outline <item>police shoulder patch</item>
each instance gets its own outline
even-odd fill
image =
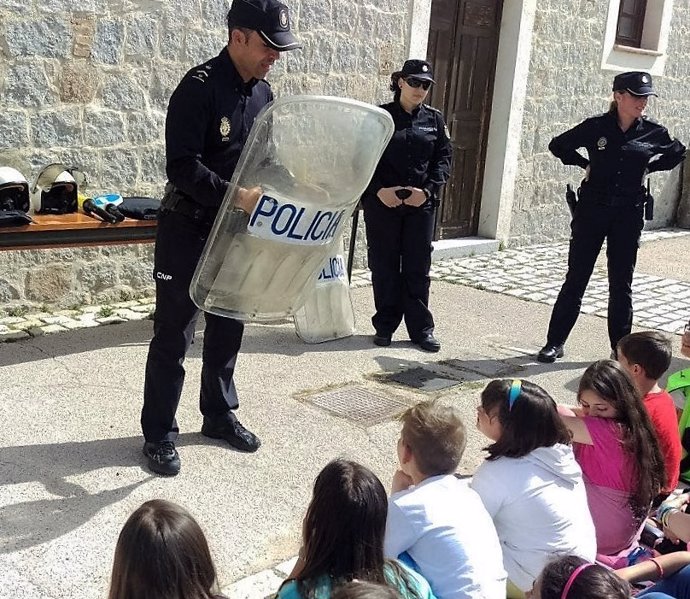
[[[423,106],[431,111],[432,111],[441,115],[442,115],[442,112],[438,109],[432,106],[427,104],[423,104]]]
[[[206,83],[211,75],[212,70],[212,66],[210,63],[206,63],[194,68],[190,73],[192,79],[199,81],[202,83]]]
[[[642,118],[645,122],[658,127],[662,127],[662,125],[652,118],[648,117],[647,115],[643,115]]]

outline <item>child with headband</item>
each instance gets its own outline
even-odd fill
[[[615,571],[599,564],[594,564],[575,556],[565,556],[559,557],[548,563],[526,596],[530,599],[629,599],[634,594],[636,598],[643,597],[647,599],[690,599],[690,552],[677,552],[671,554],[659,556],[636,565]],[[657,581],[640,592],[634,593],[629,583],[635,583],[640,581]]]
[[[481,404],[478,409],[477,428],[493,442],[486,449],[488,457],[474,475],[471,485],[479,494],[494,522],[502,546],[504,565],[508,574],[508,598],[520,598],[527,591],[554,553],[575,554],[592,561],[596,552],[594,529],[588,508],[582,473],[572,452],[570,435],[560,418],[554,400],[540,387],[528,381],[493,380],[481,393]]]
[[[577,397],[580,408],[561,416],[572,434],[576,458],[583,471],[589,506],[596,530],[598,560],[615,568],[627,566],[634,560],[642,527],[651,507],[652,500],[658,495],[666,481],[664,461],[654,429],[640,396],[631,379],[620,364],[612,360],[601,360],[589,366],[580,380]]]

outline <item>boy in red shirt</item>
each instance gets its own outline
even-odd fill
[[[675,489],[678,483],[682,449],[678,429],[678,421],[675,404],[670,394],[659,386],[658,381],[670,365],[672,353],[670,340],[659,332],[653,331],[645,331],[626,335],[620,340],[617,347],[617,355],[619,363],[629,373],[642,397],[645,406],[656,431],[665,461],[667,476],[667,483],[663,493],[669,493]]]

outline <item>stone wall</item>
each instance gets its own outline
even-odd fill
[[[573,126],[587,117],[607,110],[611,94],[611,82],[614,74],[601,70],[602,48],[609,3],[589,0],[539,0],[534,25],[534,36],[524,116],[518,173],[510,233],[511,246],[568,238],[569,232],[569,215],[564,199],[565,183],[579,183],[582,175],[578,168],[564,166],[548,152],[547,146],[551,138]],[[669,41],[668,58],[663,77],[655,77],[655,85],[662,96],[649,102],[648,114],[666,126],[671,133],[688,144],[690,140],[690,62],[686,59],[690,53],[690,4],[676,1]],[[646,227],[664,226],[675,222],[679,196],[681,169],[677,168],[670,173],[656,173],[651,177],[652,190],[656,200],[655,220]]]
[[[0,165],[16,167],[31,182],[42,166],[55,161],[82,168],[89,177],[88,193],[114,192],[160,197],[165,180],[163,131],[166,107],[171,92],[189,68],[215,55],[226,42],[225,18],[229,4],[224,0],[58,0],[0,0]],[[269,78],[277,96],[284,94],[321,94],[345,96],[376,103],[388,97],[388,76],[405,58],[408,45],[412,0],[291,0],[289,4],[294,27],[305,48],[282,55]],[[99,284],[87,291],[86,271],[92,270],[110,278],[115,294],[139,293],[150,284],[150,246],[111,246],[83,252],[46,250],[0,253],[0,299],[21,303],[43,302],[55,290],[54,302],[65,305],[97,298],[108,290]],[[146,265],[135,269],[132,281],[127,282],[126,267],[141,262]],[[361,234],[357,257],[364,256]],[[36,291],[40,281],[46,281],[46,289]],[[65,270],[59,283],[54,280]],[[112,269],[102,266],[112,261]]]
[[[0,252],[2,263],[0,274],[0,303],[8,313],[29,307],[56,306],[71,308],[84,304],[105,304],[149,296],[153,294],[152,263],[152,243],[139,243],[130,245],[113,245],[78,248],[24,250],[8,250]]]

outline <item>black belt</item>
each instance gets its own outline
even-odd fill
[[[214,222],[219,208],[204,206],[194,201],[183,195],[178,190],[174,190],[166,193],[161,203],[161,207],[165,210],[183,215],[197,222]]]
[[[612,193],[583,185],[579,191],[579,199],[583,201],[611,207],[639,207],[644,203],[645,197],[644,187],[640,190],[636,189],[625,192]]]

